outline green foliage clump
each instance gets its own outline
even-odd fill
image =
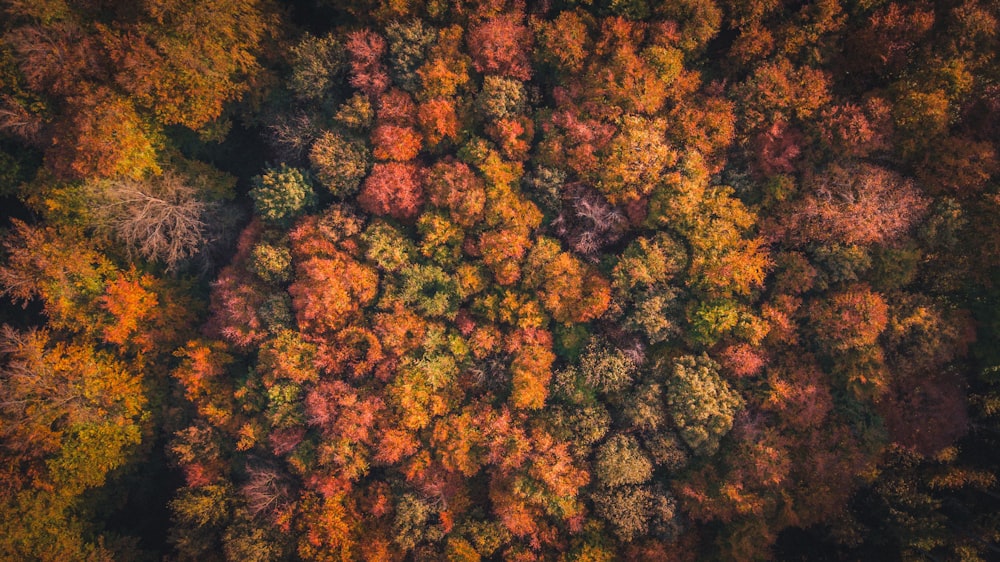
[[[666,401],[670,416],[684,442],[698,455],[713,455],[718,449],[720,441],[732,428],[735,415],[744,407],[743,399],[718,375],[719,365],[704,354],[697,357],[688,355],[674,360],[671,373],[667,380]]]
[[[359,94],[355,94],[343,103],[334,116],[336,122],[349,129],[358,130],[367,128],[372,124],[374,117],[374,111],[371,103],[366,96]]]
[[[326,96],[339,87],[346,59],[343,45],[331,34],[320,38],[306,33],[298,43],[290,48],[292,72],[289,81],[289,86],[296,96],[305,101],[323,101]]]
[[[580,359],[580,369],[587,384],[599,391],[607,393],[620,391],[630,386],[637,372],[637,366],[634,360],[621,349],[612,349],[598,341],[592,341],[586,349]]]
[[[411,263],[417,253],[412,241],[394,226],[382,220],[372,222],[360,236],[366,247],[366,257],[381,269],[391,272],[397,272]]]
[[[275,225],[286,225],[315,203],[315,194],[306,175],[300,170],[283,164],[278,168],[271,168],[264,175],[255,177],[253,183],[254,187],[250,191],[250,195],[254,202],[256,214],[264,220]]]
[[[356,194],[371,165],[371,158],[368,150],[362,143],[349,139],[342,135],[332,131],[325,131],[312,146],[309,155],[309,160],[317,179],[336,197],[341,198]]]
[[[484,78],[482,89],[476,99],[476,106],[479,114],[490,120],[497,120],[509,118],[518,115],[525,109],[527,101],[527,94],[522,82],[504,77],[489,75]]]
[[[290,250],[284,246],[262,243],[255,246],[252,251],[250,266],[253,272],[265,282],[279,284],[289,281],[291,277],[291,268],[292,260]]]
[[[652,487],[631,485],[610,489],[602,489],[593,495],[596,512],[609,523],[615,534],[624,542],[632,541],[636,536],[652,533],[670,538],[676,531],[676,502],[670,495],[659,491]]]
[[[390,65],[394,81],[402,88],[410,92],[415,92],[422,86],[417,71],[424,62],[428,48],[435,42],[437,34],[434,29],[426,26],[418,18],[407,22],[394,22],[386,26],[385,32],[388,40]]]
[[[635,438],[629,435],[617,434],[610,438],[598,448],[595,463],[595,470],[597,478],[603,485],[614,488],[628,484],[641,484],[650,480],[654,466]]]

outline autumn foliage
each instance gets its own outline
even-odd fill
[[[776,2],[725,0],[559,2],[370,0],[8,1],[0,6],[0,503],[0,560],[401,560],[984,560],[998,550],[1000,397],[1000,233],[999,6],[982,0]]]

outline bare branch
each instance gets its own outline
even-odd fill
[[[196,254],[206,242],[207,216],[215,209],[216,205],[198,198],[198,189],[176,174],[168,172],[149,182],[126,179],[118,179],[100,186],[101,190],[96,197],[99,202],[95,211],[101,225],[111,230],[117,238],[123,242],[131,253],[140,255],[149,260],[162,262],[171,270],[175,270],[185,261]]]

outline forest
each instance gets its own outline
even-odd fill
[[[1000,561],[1000,0],[0,0],[0,560],[59,562],[484,561]]]

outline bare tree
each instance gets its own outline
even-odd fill
[[[283,114],[277,117],[268,126],[268,139],[273,148],[279,153],[283,160],[299,160],[319,136],[321,132],[313,116],[304,111],[298,111],[288,116]]]
[[[256,516],[263,513],[268,516],[273,516],[285,509],[291,500],[291,484],[286,476],[281,473],[275,466],[263,463],[252,463],[246,467],[248,479],[241,489],[246,500],[247,506],[251,513]]]
[[[36,144],[40,141],[42,122],[40,117],[32,113],[10,95],[0,96],[0,130],[22,138],[29,143]]]
[[[579,183],[564,185],[561,210],[551,224],[552,232],[567,243],[572,250],[592,261],[596,261],[596,254],[603,248],[618,241],[627,227],[627,220],[621,209],[608,203],[596,190]]]
[[[199,197],[200,189],[178,174],[167,172],[147,182],[124,178],[101,184],[94,198],[98,202],[95,211],[99,225],[108,229],[125,244],[131,254],[137,254],[149,260],[162,262],[171,270],[175,270],[184,262],[198,253],[206,242],[210,216],[217,211],[218,203],[207,201]]]

